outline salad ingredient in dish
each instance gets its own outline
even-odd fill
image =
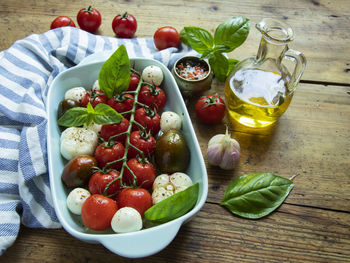
[[[140,77],[138,73],[135,72],[130,74],[130,79],[129,84],[128,91],[135,91],[137,88],[138,84],[140,80]]]
[[[102,169],[108,164],[108,168],[110,169],[114,169],[118,170],[120,169],[122,165],[122,161],[121,160],[123,157],[125,152],[125,148],[123,144],[119,142],[117,142],[113,140],[109,140],[98,145],[94,153],[94,155],[97,161],[98,165],[98,167]]]
[[[124,188],[118,193],[117,200],[118,208],[127,207],[131,207],[137,210],[140,214],[143,219],[144,216],[144,212],[149,209],[152,205],[152,198],[150,192],[143,188]]]
[[[106,94],[104,93],[100,90],[96,90],[92,89],[92,90],[87,91],[83,98],[82,96],[81,102],[81,106],[83,107],[87,107],[87,103],[88,105],[89,101],[94,109],[100,103],[106,104],[108,99]]]
[[[125,143],[126,138],[126,134],[128,130],[129,126],[129,120],[125,118],[124,117],[120,123],[110,124],[108,124],[102,125],[101,130],[101,137],[106,141],[107,141],[112,137],[113,140],[116,141],[123,143]]]
[[[123,15],[119,14],[113,19],[112,24],[112,28],[117,37],[124,38],[132,38],[134,35],[137,29],[137,22],[136,18],[132,15],[126,12]]]
[[[134,158],[138,156],[141,157],[152,157],[154,153],[156,145],[156,141],[154,137],[144,129],[144,130],[133,131],[130,135],[130,146],[128,153],[128,157],[130,158]]]
[[[52,22],[50,26],[50,29],[53,29],[66,26],[76,27],[72,19],[67,16],[57,16]]]
[[[66,200],[68,209],[74,214],[79,215],[81,215],[81,212],[82,206],[86,199],[91,195],[89,191],[83,188],[75,188],[69,193]]]
[[[78,102],[81,103],[82,99],[85,95],[87,93],[85,88],[83,87],[75,87],[70,89],[65,92],[65,99],[73,100]]]
[[[116,198],[116,194],[120,191],[120,183],[119,178],[121,178],[120,176],[120,172],[112,169],[108,169],[107,171],[101,170],[98,171],[94,173],[91,177],[89,181],[89,190],[91,194],[100,194],[111,198],[114,199]]]
[[[111,226],[114,232],[119,233],[125,233],[137,231],[141,229],[142,227],[142,219],[140,213],[135,209],[131,207],[123,207],[118,210],[115,214],[112,219]]]
[[[140,127],[142,131],[145,127],[145,131],[153,135],[153,136],[157,136],[160,129],[160,126],[161,118],[157,112],[156,110],[152,110],[151,108],[147,107],[144,107],[137,109],[135,113],[134,119],[137,124],[132,128],[136,129],[140,129]]]
[[[172,129],[176,130],[180,130],[182,125],[181,117],[176,113],[171,111],[167,111],[162,113],[160,123],[160,128],[162,132],[165,132]]]
[[[202,122],[206,124],[216,124],[220,122],[221,122],[225,115],[226,106],[224,101],[219,95],[215,94],[214,95],[210,95],[201,97],[196,103],[195,106],[195,111],[198,119]]]
[[[165,105],[166,101],[166,96],[164,91],[157,86],[149,85],[145,85],[141,88],[139,96],[139,102],[144,104],[150,107],[158,112],[162,110]]]
[[[80,105],[80,103],[74,100],[69,99],[65,99],[60,102],[57,113],[58,118],[62,117],[65,113],[68,110],[75,107],[79,107]]]
[[[145,158],[144,159],[140,158],[133,158],[129,160],[128,159],[127,166],[130,168],[125,170],[124,178],[123,178],[126,183],[130,185],[135,185],[138,187],[142,188],[147,189],[151,188],[156,177],[156,170],[152,163],[150,162]]]
[[[77,15],[77,21],[81,29],[82,29],[89,32],[93,32],[97,30],[100,27],[102,18],[100,12],[96,9],[91,6],[87,8],[80,9]]]
[[[132,94],[126,93],[121,93],[123,94],[115,95],[107,101],[107,104],[110,106],[118,112],[122,114],[125,118],[129,119],[131,114],[130,111],[132,110],[134,103],[134,97]]]
[[[226,134],[219,134],[214,136],[209,140],[206,154],[209,164],[216,166],[218,166],[223,169],[228,170],[234,169],[240,158],[240,146],[238,142],[230,136],[228,132],[228,128],[226,127]]]
[[[158,28],[155,32],[153,37],[154,43],[156,47],[158,50],[162,50],[171,47],[178,47],[180,43],[180,36],[178,32],[174,27],[168,26],[163,26],[165,27]]]
[[[147,66],[142,72],[142,79],[146,82],[153,84],[156,86],[160,86],[163,80],[164,76],[162,71],[159,66],[151,65],[149,66]]]

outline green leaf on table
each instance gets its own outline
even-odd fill
[[[271,173],[255,173],[253,174],[243,175],[230,183],[224,195],[221,205],[226,207],[234,214],[251,219],[257,219],[268,215],[282,204],[294,186],[293,182],[290,180]]]
[[[214,39],[211,33],[204,29],[199,27],[184,27],[184,28],[180,33],[180,38],[183,43],[185,43],[190,46],[196,51],[201,54],[205,52],[209,49],[213,48],[214,43]]]
[[[99,80],[100,89],[106,94],[109,99],[114,95],[128,89],[130,78],[130,63],[127,51],[124,45],[120,45],[120,47],[112,54],[108,60],[103,64],[99,74]]]
[[[196,183],[186,189],[175,194],[167,198],[156,204],[147,210],[144,215],[146,220],[155,223],[164,223],[170,221],[179,217],[185,214],[193,208],[197,202],[199,190],[199,183]]]

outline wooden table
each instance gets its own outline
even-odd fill
[[[183,226],[174,241],[159,254],[136,261],[145,262],[341,262],[350,262],[350,28],[350,0],[329,1],[323,0],[290,0],[202,1],[198,0],[186,1],[139,1],[135,0],[115,1],[95,0],[94,5],[103,15],[102,27],[97,34],[112,36],[111,21],[116,14],[127,10],[138,19],[137,37],[151,37],[159,26],[172,25],[179,30],[190,25],[203,27],[213,32],[218,24],[231,16],[241,15],[250,18],[252,23],[251,32],[246,42],[228,56],[240,59],[256,54],[260,36],[253,25],[265,17],[273,17],[285,20],[295,29],[295,40],[290,46],[303,52],[308,60],[307,67],[289,109],[271,132],[261,135],[231,124],[226,116],[223,123],[209,127],[198,122],[193,110],[193,100],[188,107],[201,148],[204,154],[209,138],[218,133],[223,133],[227,123],[233,137],[240,142],[242,150],[240,163],[234,171],[224,171],[207,165],[209,188],[207,201],[201,211],[190,222]],[[110,252],[102,246],[84,243],[74,238],[62,229],[56,230],[29,229],[22,226],[17,241],[0,258],[1,262],[118,262],[130,261]],[[228,184],[238,176],[254,172],[272,172],[288,178],[297,173],[294,189],[281,207],[269,216],[258,220],[249,220],[234,216],[227,210],[219,205]],[[15,41],[33,33],[42,33],[48,30],[51,22],[57,15],[67,15],[75,19],[77,11],[89,3],[81,1],[0,0],[0,50],[6,49]],[[211,90],[223,95],[223,84],[215,81]]]

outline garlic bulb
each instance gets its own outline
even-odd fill
[[[219,134],[214,136],[210,139],[208,143],[207,156],[208,161],[211,165],[218,166],[223,169],[228,170],[233,169],[238,162],[240,157],[240,147],[239,143],[228,134],[228,128],[226,128],[226,134]]]

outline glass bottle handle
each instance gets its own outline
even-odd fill
[[[289,87],[290,90],[293,91],[299,82],[302,75],[305,69],[306,65],[306,59],[304,55],[300,52],[292,49],[289,49],[285,52],[284,57],[285,58],[294,62],[295,65],[294,70],[291,76]]]

